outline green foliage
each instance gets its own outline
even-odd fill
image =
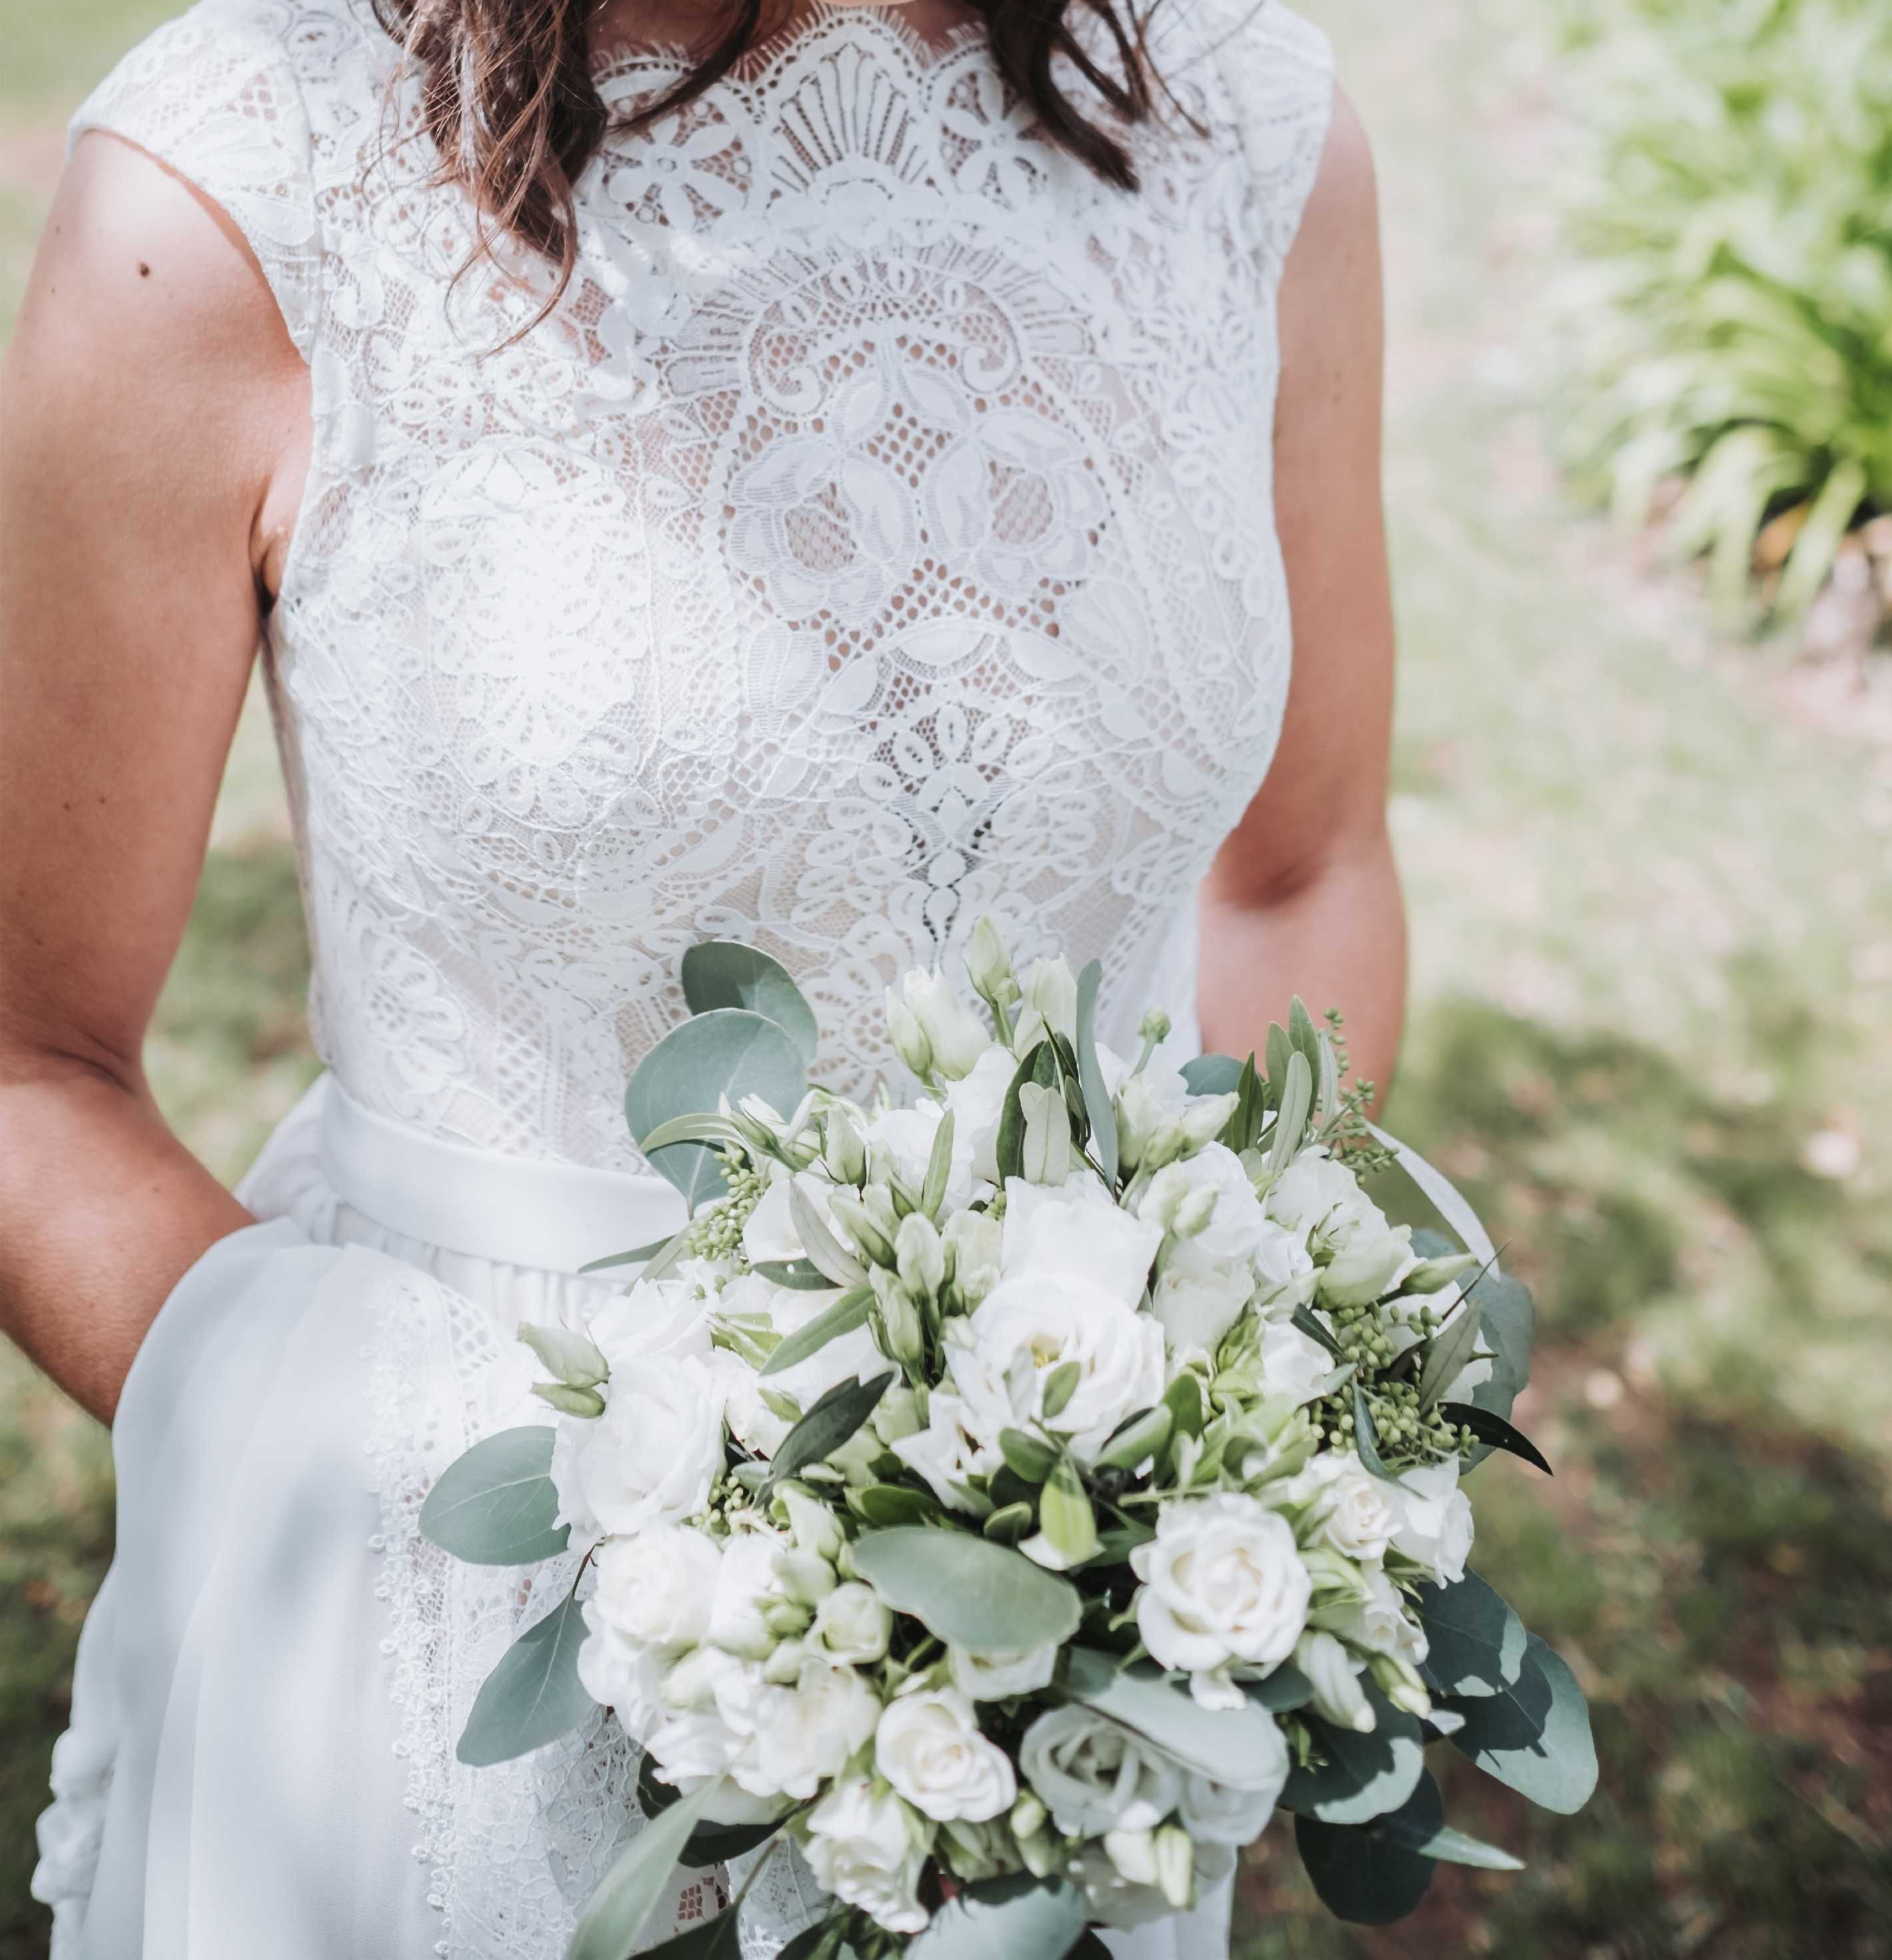
[[[549,1424],[526,1425],[496,1433],[471,1447],[443,1472],[421,1507],[418,1523],[423,1535],[456,1558],[476,1564],[512,1565],[533,1563],[564,1549],[569,1529],[555,1522],[558,1499],[549,1474],[555,1432]]]
[[[586,1634],[580,1606],[574,1596],[567,1599],[517,1640],[481,1687],[456,1747],[459,1761],[475,1768],[494,1764],[529,1752],[570,1732],[596,1706],[578,1678],[576,1657]]]
[[[1626,520],[1643,520],[1664,479],[1689,479],[1671,524],[1678,549],[1710,555],[1717,604],[1730,619],[1744,611],[1757,532],[1772,517],[1785,568],[1766,596],[1783,618],[1801,612],[1827,574],[1846,528],[1867,511],[1892,508],[1892,10],[1878,0],[1563,0],[1577,59],[1571,97],[1590,136],[1570,200],[1569,237],[1596,273],[1579,288],[1589,398],[1569,430],[1572,458]]]
[[[852,1551],[857,1571],[895,1611],[911,1615],[942,1640],[984,1651],[1016,1650],[1070,1639],[1080,1619],[1080,1596],[1070,1584],[1010,1548],[959,1532],[906,1527],[869,1533],[856,1542]]]

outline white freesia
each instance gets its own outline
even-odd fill
[[[808,1814],[803,1853],[819,1884],[844,1904],[859,1908],[891,1933],[911,1934],[924,1930],[930,1916],[917,1899],[917,1888],[924,1863],[924,1840],[903,1801],[890,1790],[877,1793],[868,1778],[857,1777],[836,1784]]]
[[[634,1640],[673,1651],[695,1646],[705,1637],[723,1554],[717,1542],[689,1526],[673,1524],[651,1526],[630,1537],[607,1539],[593,1560],[597,1581],[592,1602],[603,1622]]]
[[[997,1701],[1032,1694],[1048,1685],[1054,1676],[1060,1649],[1056,1643],[1048,1642],[1038,1647],[1021,1650],[976,1651],[955,1644],[948,1646],[949,1671],[955,1685],[974,1701]]]
[[[995,1441],[984,1442],[968,1427],[968,1411],[963,1398],[936,1390],[930,1398],[928,1427],[893,1440],[888,1447],[911,1468],[924,1478],[942,1503],[952,1509],[978,1516],[984,1507],[964,1489],[968,1478],[991,1475],[1003,1461]]]
[[[823,1598],[817,1607],[809,1637],[828,1659],[839,1664],[869,1665],[882,1659],[887,1651],[892,1622],[889,1611],[872,1588],[857,1582],[847,1582]]]
[[[1161,1666],[1189,1672],[1195,1698],[1207,1707],[1239,1707],[1244,1698],[1229,1676],[1232,1666],[1267,1671],[1288,1658],[1305,1624],[1312,1586],[1287,1520],[1251,1497],[1234,1492],[1166,1503],[1159,1510],[1156,1538],[1134,1549],[1130,1562],[1143,1586],[1137,1599],[1137,1628],[1145,1645]]]
[[[1067,1438],[1077,1460],[1089,1464],[1125,1418],[1159,1401],[1165,1386],[1163,1334],[1160,1324],[1080,1276],[1044,1270],[1007,1278],[989,1294],[970,1319],[973,1345],[951,1351],[950,1367],[965,1405],[962,1421],[981,1443],[995,1444],[1003,1430],[1038,1424]],[[1052,1414],[1043,1410],[1044,1384],[1051,1371],[1074,1363],[1077,1382],[1062,1407]]]
[[[1394,1487],[1368,1471],[1356,1452],[1347,1450],[1318,1452],[1283,1489],[1282,1500],[1291,1505],[1314,1505],[1319,1539],[1347,1558],[1366,1563],[1382,1559],[1401,1521]]]
[[[1410,1470],[1402,1475],[1396,1491],[1388,1486],[1400,1515],[1391,1538],[1394,1548],[1425,1569],[1438,1584],[1454,1584],[1462,1580],[1474,1540],[1474,1517],[1469,1500],[1458,1487],[1458,1465],[1455,1459]]]
[[[930,972],[916,970],[905,974],[901,982],[900,1004],[917,1025],[929,1048],[934,1071],[952,1080],[968,1075],[993,1040],[991,1026],[966,1004],[944,975],[936,969]]]
[[[1093,1836],[1112,1830],[1153,1829],[1175,1809],[1181,1793],[1181,1772],[1175,1762],[1151,1743],[1088,1708],[1073,1704],[1049,1710],[1034,1720],[1019,1745],[1019,1766],[1030,1787],[1043,1802],[1058,1831],[1068,1835]]]
[[[1060,1187],[1046,1187],[1015,1179],[1006,1181],[1002,1263],[1006,1280],[1027,1274],[1084,1280],[1127,1306],[1134,1306],[1142,1297],[1150,1265],[1162,1242],[1162,1227],[1118,1208],[1090,1172],[1080,1170]]]
[[[982,1053],[968,1074],[951,1083],[946,1093],[946,1105],[955,1117],[955,1157],[962,1145],[971,1150],[971,1168],[974,1177],[995,1185],[1000,1180],[996,1153],[997,1131],[1005,1100],[1017,1063],[1008,1048],[994,1044]]]
[[[723,1391],[716,1375],[701,1359],[663,1357],[638,1360],[612,1371],[605,1414],[590,1423],[573,1469],[585,1503],[605,1532],[627,1535],[652,1524],[677,1522],[702,1509],[723,1463]]]
[[[903,1799],[933,1821],[985,1822],[1009,1809],[1018,1793],[1011,1762],[1004,1752],[980,1732],[971,1699],[952,1687],[904,1694],[880,1713],[876,1732],[874,1761],[880,1772]]]

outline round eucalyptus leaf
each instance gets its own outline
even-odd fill
[[[853,1547],[854,1563],[860,1577],[874,1586],[890,1608],[917,1618],[940,1639],[978,1651],[1015,1650],[1067,1640],[1076,1630],[1080,1616],[1080,1598],[1073,1586],[1007,1546],[956,1531],[900,1527],[867,1533]]]
[[[549,1424],[529,1424],[497,1433],[472,1446],[444,1471],[422,1504],[418,1522],[423,1537],[469,1564],[509,1565],[533,1563],[565,1549],[569,1529],[556,1522],[558,1497],[549,1475],[555,1431]]]
[[[676,1027],[644,1056],[625,1093],[625,1114],[633,1138],[640,1143],[677,1117],[714,1115],[723,1095],[734,1105],[746,1095],[758,1094],[784,1115],[797,1108],[806,1086],[801,1050],[778,1023],[753,1011],[727,1007],[703,1013]],[[656,1151],[652,1166],[681,1191],[692,1208],[720,1195],[724,1186],[719,1163],[708,1148],[697,1144],[679,1144]]]
[[[738,941],[714,940],[695,943],[683,953],[680,976],[686,1002],[696,1016],[729,1007],[753,1011],[777,1023],[793,1039],[806,1064],[816,1058],[819,1036],[816,1017],[796,983],[781,963],[767,954]]]
[[[1567,1666],[1541,1638],[1531,1634],[1518,1678],[1494,1694],[1454,1704],[1464,1724],[1449,1739],[1480,1768],[1542,1807],[1565,1815],[1580,1809],[1595,1790],[1598,1764],[1585,1699]]]
[[[1280,1800],[1283,1808],[1333,1824],[1362,1824],[1405,1803],[1423,1772],[1423,1752],[1417,1720],[1394,1708],[1376,1688],[1366,1690],[1377,1720],[1374,1731],[1363,1734],[1311,1716],[1305,1717],[1325,1761],[1313,1768],[1293,1768]]]
[[[458,1760],[472,1767],[483,1767],[510,1760],[545,1745],[573,1729],[596,1706],[577,1678],[577,1656],[586,1632],[579,1602],[570,1597],[522,1635],[505,1653],[479,1690],[457,1745]]]
[[[638,1831],[588,1902],[567,1953],[566,1960],[622,1960],[634,1949],[638,1935],[662,1898],[692,1835],[721,1790],[723,1778],[712,1776],[693,1794],[681,1798]]]
[[[934,1914],[930,1923],[906,1947],[907,1960],[1064,1960],[1084,1935],[1087,1910],[1083,1892],[1069,1883],[1055,1879],[1039,1880],[1024,1873],[971,1884]]]
[[[1207,1052],[1184,1063],[1180,1071],[1190,1093],[1198,1096],[1218,1095],[1233,1092],[1239,1086],[1243,1064],[1239,1059],[1225,1055]]]
[[[1204,1708],[1193,1698],[1186,1675],[1167,1674],[1144,1662],[1125,1668],[1115,1655],[1078,1647],[1070,1651],[1065,1686],[1071,1698],[1135,1732],[1200,1775],[1235,1789],[1270,1788],[1278,1776],[1283,1745],[1277,1726],[1267,1710],[1251,1701],[1233,1710]]]
[[[1411,1832],[1398,1836],[1378,1825],[1341,1825],[1305,1815],[1296,1818],[1295,1842],[1317,1895],[1337,1917],[1351,1923],[1386,1925],[1406,1917],[1418,1905],[1429,1887],[1436,1866],[1434,1860],[1410,1848],[1407,1834],[1428,1835],[1443,1826],[1442,1804],[1436,1784],[1428,1775],[1420,1780],[1398,1815],[1411,1825]]]
[[[1518,1682],[1525,1663],[1528,1637],[1516,1614],[1495,1590],[1469,1570],[1460,1581],[1450,1586],[1421,1585],[1416,1601],[1429,1650],[1420,1671],[1433,1694],[1447,1698],[1480,1698],[1497,1694],[1508,1684]]]

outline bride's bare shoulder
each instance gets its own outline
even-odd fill
[[[76,143],[45,228],[5,365],[10,441],[31,443],[59,479],[87,479],[102,496],[136,492],[142,501],[179,491],[188,507],[209,503],[254,513],[256,570],[266,578],[276,494],[295,473],[307,405],[307,374],[262,269],[236,222],[201,189],[137,145],[105,131],[90,131]]]

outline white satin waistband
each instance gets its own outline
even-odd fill
[[[669,1236],[687,1220],[682,1195],[662,1177],[507,1156],[436,1137],[366,1109],[329,1076],[319,1084],[322,1169],[337,1194],[355,1211],[390,1231],[450,1252],[567,1274],[592,1262]]]

